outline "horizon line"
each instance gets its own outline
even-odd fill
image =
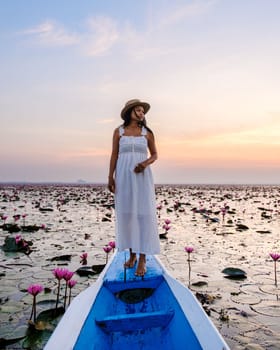
[[[155,183],[155,186],[212,186],[267,186],[280,186],[280,183],[270,183],[266,182],[260,183],[238,182],[235,183],[231,182],[218,183],[210,182],[209,183],[203,182],[176,182],[172,183],[172,182],[164,182],[160,183]],[[77,181],[0,181],[0,186],[3,185],[72,185],[81,186],[86,185],[105,186],[108,184],[104,182],[98,182],[79,180]]]

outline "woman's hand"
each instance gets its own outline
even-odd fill
[[[144,162],[142,163],[138,163],[134,169],[135,174],[136,173],[140,173],[143,172],[146,167]]]
[[[115,182],[114,178],[109,178],[108,183],[108,188],[111,193],[115,193]]]

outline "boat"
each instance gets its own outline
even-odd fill
[[[152,350],[156,349],[165,350],[226,350],[230,349],[190,289],[171,276],[157,256],[147,256],[147,271],[144,277],[135,276],[135,268],[125,270],[124,265],[128,252],[123,252],[115,252],[98,278],[97,281],[74,298],[46,344],[44,350],[128,350]]]

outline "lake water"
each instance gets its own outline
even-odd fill
[[[280,253],[280,186],[194,186],[163,185],[156,187],[157,203],[162,208],[158,210],[158,221],[160,234],[165,232],[163,227],[165,219],[169,219],[171,227],[165,239],[161,239],[161,253],[159,257],[171,274],[185,285],[190,287],[194,294],[198,296],[211,319],[232,349],[280,349],[280,276],[279,261],[275,264],[279,270],[276,275],[279,281],[278,288],[275,284],[274,263],[269,253],[273,252]],[[108,242],[114,240],[114,211],[112,207],[113,197],[104,186],[82,185],[0,185],[0,213],[3,218],[0,222],[0,245],[3,246],[6,238],[20,234],[24,240],[32,242],[31,253],[0,251],[1,280],[0,303],[1,316],[0,349],[42,349],[60,317],[45,323],[41,331],[32,332],[27,328],[32,306],[32,296],[26,292],[30,284],[40,284],[47,289],[37,296],[37,314],[54,307],[57,289],[57,282],[51,271],[56,267],[65,267],[74,272],[81,266],[80,257],[83,252],[88,252],[87,266],[105,264],[106,258],[103,248]],[[95,281],[98,275],[82,277],[75,274],[73,278],[78,281],[72,290],[73,297]],[[1,226],[14,223],[19,227],[36,225],[38,231],[9,233]],[[222,271],[229,267],[243,269],[246,278],[229,279]],[[191,256],[191,272],[189,281],[188,256],[184,249],[187,245],[195,248]],[[68,260],[58,259],[67,254]],[[61,304],[64,289],[62,285]],[[18,220],[14,215],[21,215]]]

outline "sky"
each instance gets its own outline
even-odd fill
[[[138,98],[151,104],[151,108],[146,117],[148,125],[154,131],[159,158],[152,166],[155,183],[210,184],[280,184],[280,0],[105,0],[0,0],[0,182],[20,181],[27,182],[75,182],[80,179],[88,182],[106,183],[114,129],[121,124],[120,112],[127,100]]]

